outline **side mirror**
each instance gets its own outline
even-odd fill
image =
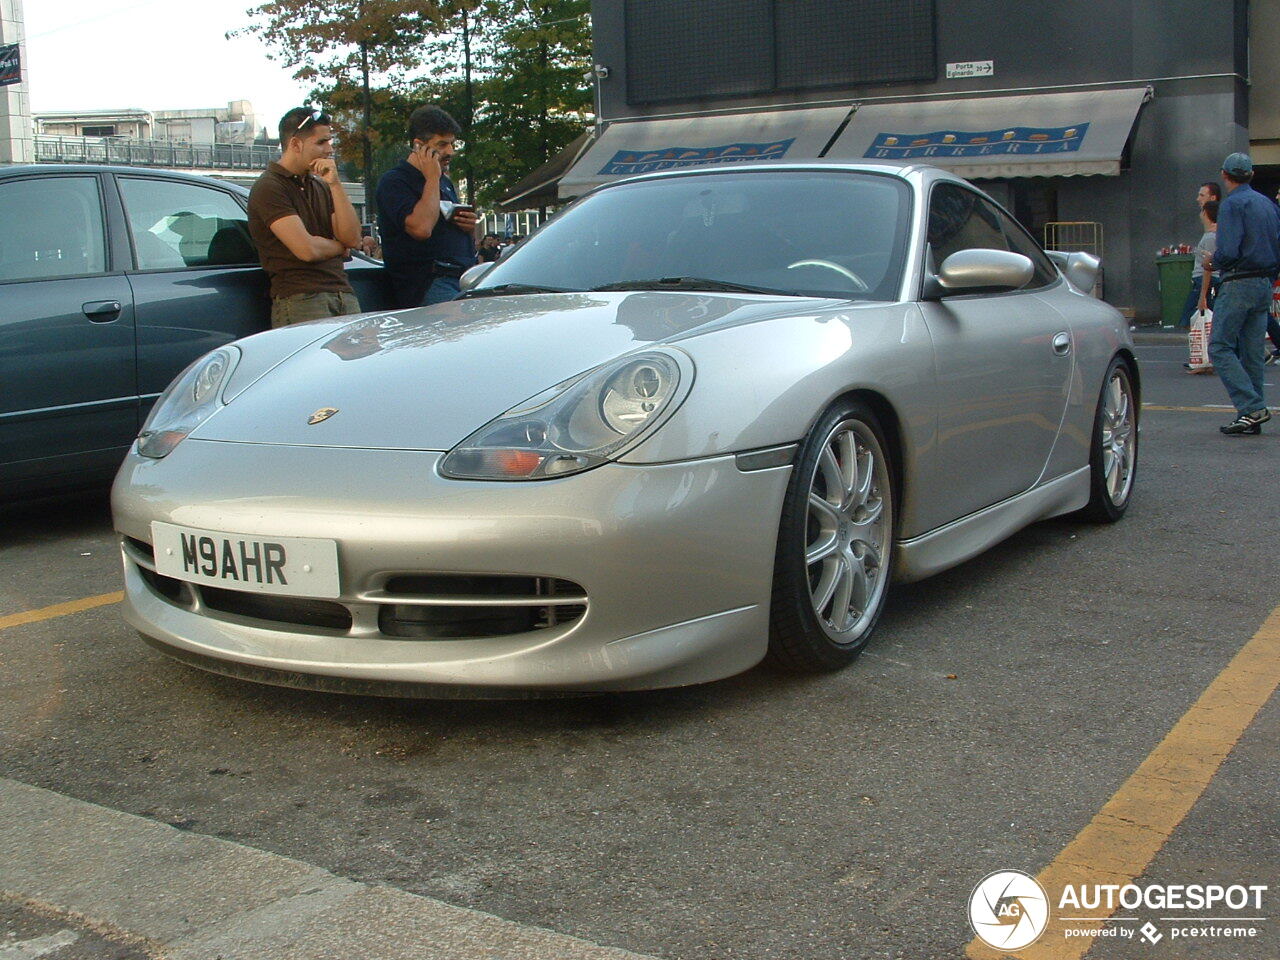
[[[467,292],[476,286],[479,282],[489,271],[494,266],[494,262],[479,263],[468,269],[462,274],[459,280],[459,284],[460,292]]]
[[[966,249],[952,254],[944,260],[928,292],[935,293],[938,297],[960,293],[991,292],[1019,289],[1029,283],[1034,274],[1034,266],[1030,258],[1014,252],[989,249]]]

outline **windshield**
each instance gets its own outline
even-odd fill
[[[527,292],[527,287],[578,291],[605,288],[729,289],[735,287],[794,295],[876,300],[897,299],[910,213],[910,187],[894,176],[833,171],[758,170],[681,176],[609,187],[569,207],[482,278],[474,293],[508,286],[511,292]]]

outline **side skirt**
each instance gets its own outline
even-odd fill
[[[898,542],[894,578],[895,582],[910,582],[931,576],[976,556],[1031,523],[1078,510],[1088,503],[1090,492],[1090,474],[1086,466],[918,537]]]

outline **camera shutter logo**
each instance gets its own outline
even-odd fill
[[[994,872],[983,879],[974,889],[969,899],[968,910],[971,926],[975,933],[983,942],[997,950],[1010,951],[1021,949],[1037,940],[1045,930],[1049,917],[1049,903],[1045,891],[1035,879],[1021,871],[1008,870]]]

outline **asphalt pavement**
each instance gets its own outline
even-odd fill
[[[1275,498],[1280,427],[1256,437],[1221,437],[1230,412],[1217,378],[1182,374],[1183,338],[1145,331],[1139,340],[1145,406],[1137,492],[1126,519],[1111,527],[1057,520],[1035,525],[971,562],[919,584],[895,588],[870,650],[847,671],[815,678],[791,678],[760,668],[726,681],[687,689],[556,701],[476,703],[352,698],[269,688],[204,674],[170,661],[141,643],[118,616],[119,563],[103,494],[8,508],[0,517],[0,776],[1,957],[194,957],[618,957],[944,960],[972,951],[966,904],[975,884],[992,871],[1049,869],[1154,752],[1280,606]],[[1141,883],[1275,883],[1280,873],[1280,802],[1275,785],[1280,706],[1273,696],[1252,708],[1171,831],[1135,879]],[[1280,893],[1269,893],[1256,937],[1177,940],[1157,911],[1119,911],[1112,924],[1164,924],[1159,941],[1097,937],[1065,957],[1252,960],[1280,956]],[[79,937],[42,954],[7,952],[61,932]],[[51,617],[32,614],[86,598],[95,602]],[[1268,367],[1269,396],[1280,397],[1280,376]]]

